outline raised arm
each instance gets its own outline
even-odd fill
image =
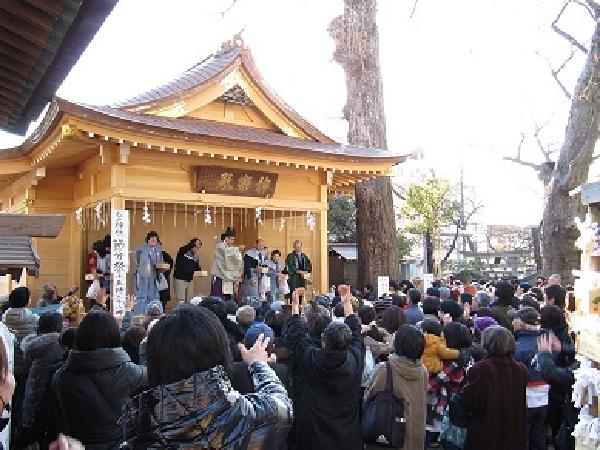
[[[246,416],[250,416],[255,426],[275,421],[281,425],[287,425],[291,424],[293,417],[292,403],[284,387],[273,370],[268,364],[269,356],[266,349],[270,340],[261,334],[251,349],[246,349],[244,345],[239,346],[243,361],[248,365],[248,369],[252,377],[256,393],[245,395],[240,400]]]

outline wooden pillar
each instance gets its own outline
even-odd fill
[[[320,186],[320,200],[322,204],[321,210],[319,213],[319,237],[318,241],[319,253],[319,284],[318,289],[320,293],[324,293],[328,291],[329,280],[328,255],[328,189],[326,177],[326,174],[323,174],[323,180]]]

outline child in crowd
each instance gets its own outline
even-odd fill
[[[442,336],[442,327],[439,321],[427,319],[421,323],[421,328],[425,336],[425,340],[426,344],[422,359],[430,375],[435,375],[441,372],[443,367],[443,360],[456,360],[459,355],[459,351],[455,349],[447,348],[445,340]]]
[[[443,360],[454,360],[458,359],[460,352],[456,349],[447,348],[446,342],[442,334],[442,327],[439,321],[427,318],[421,324],[421,330],[423,331],[425,339],[425,349],[422,358],[423,363],[429,372],[429,386],[427,394],[427,414],[426,437],[427,444],[431,446],[437,443],[442,424],[440,417],[437,413],[436,408],[440,400],[441,395],[440,384],[438,383],[437,376],[443,369]]]
[[[540,316],[537,310],[532,307],[525,307],[510,314],[513,318],[513,327],[516,340],[515,359],[525,365],[528,370],[528,379],[526,389],[528,446],[529,450],[547,450],[545,427],[548,406],[550,386],[543,378],[536,356],[538,352],[537,342],[541,333]]]

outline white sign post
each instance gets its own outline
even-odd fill
[[[387,295],[389,292],[389,276],[378,276],[377,291],[378,298],[380,298],[384,295]]]
[[[432,286],[434,279],[434,274],[430,273],[424,273],[423,276],[423,289],[425,290],[431,287],[433,287]]]
[[[112,279],[111,306],[113,315],[119,317],[123,317],[125,310],[125,303],[127,292],[127,274],[129,267],[129,236],[130,232],[129,211],[125,210],[112,210],[111,215],[111,267]]]

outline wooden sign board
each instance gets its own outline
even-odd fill
[[[202,192],[210,194],[221,194],[241,196],[269,198],[273,197],[278,179],[278,174],[276,173],[248,170],[244,170],[218,166],[201,166],[196,168],[193,187],[196,192]]]

